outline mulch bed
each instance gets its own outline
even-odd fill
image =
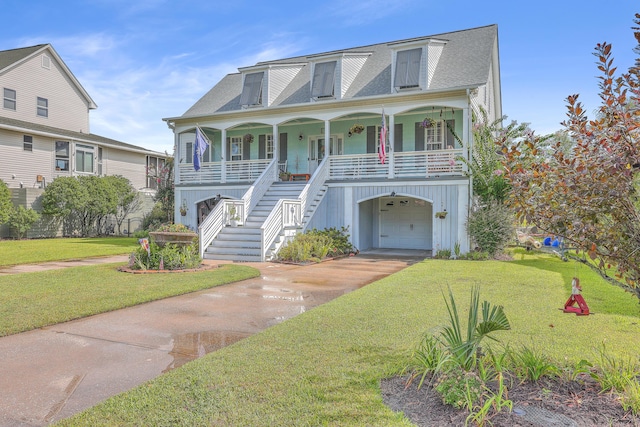
[[[640,426],[640,417],[624,411],[617,397],[610,393],[600,393],[600,388],[594,380],[587,376],[582,376],[576,381],[564,381],[557,379],[544,378],[536,383],[522,383],[514,382],[508,389],[508,397],[513,403],[514,412],[509,412],[508,407],[491,418],[488,425],[510,427],[556,427]],[[404,412],[405,416],[418,426],[464,426],[469,412],[444,404],[440,395],[425,383],[419,390],[416,381],[407,386],[408,377],[394,377],[382,380],[381,384],[383,399],[386,405],[396,412]]]
[[[127,266],[118,267],[118,271],[135,274],[149,274],[176,273],[195,272],[218,268],[220,265],[208,264],[201,264],[198,268],[190,269],[168,270],[145,270],[133,269]]]

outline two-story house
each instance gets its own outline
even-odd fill
[[[147,196],[153,192],[156,182],[149,178],[148,170],[155,170],[164,163],[167,155],[90,133],[89,112],[98,107],[50,44],[44,44],[20,49],[0,51],[0,89],[2,93],[2,104],[0,110],[0,177],[11,189],[14,203],[38,210],[38,198],[48,183],[61,176],[101,175],[120,175],[126,177],[136,189],[143,191]],[[43,236],[50,232],[36,227],[30,232],[30,236]]]
[[[358,249],[389,248],[432,250],[453,249],[457,243],[463,253],[471,246],[465,225],[471,203],[472,185],[461,159],[468,159],[472,140],[472,112],[482,106],[493,120],[502,116],[497,25],[258,63],[226,76],[181,116],[164,119],[174,131],[176,151],[175,175],[176,219],[189,226],[199,228],[202,256],[240,260],[269,260],[286,239],[300,230],[348,227],[352,242]],[[204,139],[206,149],[200,158],[197,148]]]

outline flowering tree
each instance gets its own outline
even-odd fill
[[[589,120],[576,94],[567,98],[568,118],[563,124],[572,142],[570,150],[561,138],[552,144],[532,134],[513,144],[501,143],[505,175],[513,189],[508,201],[516,210],[520,219],[544,232],[564,237],[566,242],[585,252],[605,276],[613,269],[616,277],[615,283],[640,298],[640,153],[640,60],[628,72],[616,77],[610,44],[604,43],[596,45],[595,54],[600,74],[599,85],[602,104],[595,119]],[[636,40],[640,43],[640,28],[633,27]],[[634,22],[640,25],[640,14],[636,14]],[[640,44],[634,51],[640,54]]]

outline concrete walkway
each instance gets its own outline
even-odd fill
[[[372,253],[306,266],[265,263],[247,263],[261,271],[261,277],[231,284],[18,334],[0,338],[0,352],[2,363],[0,367],[0,426],[45,426],[86,409],[109,397],[130,389],[194,359],[233,343],[402,269],[425,258],[426,252],[387,253],[383,255]],[[126,256],[80,261],[76,264],[126,261]],[[45,266],[16,267],[13,272],[43,271]],[[5,268],[1,274],[11,274]],[[59,268],[60,263],[48,267]]]

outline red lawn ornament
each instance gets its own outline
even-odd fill
[[[584,299],[580,293],[582,289],[579,283],[579,278],[574,277],[572,281],[572,294],[565,304],[563,311],[566,313],[576,313],[576,315],[589,315],[589,309]],[[574,306],[577,304],[577,307]]]

